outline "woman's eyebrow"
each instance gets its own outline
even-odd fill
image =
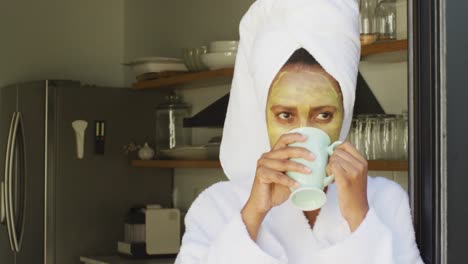
[[[310,107],[310,111],[313,112],[319,112],[325,110],[330,110],[336,112],[337,110],[338,109],[334,106],[330,105],[326,105],[322,106]]]
[[[275,105],[273,105],[270,109],[273,111],[282,111],[291,112],[296,111],[296,107],[294,106]]]

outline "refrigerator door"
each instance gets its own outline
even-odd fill
[[[45,134],[44,130],[45,114],[45,81],[18,85],[18,110],[21,114],[22,121],[24,144],[24,159],[26,167],[23,173],[25,179],[25,193],[24,224],[20,230],[22,241],[20,249],[16,256],[16,264],[44,263],[44,165],[45,161],[44,156],[44,142]],[[16,223],[20,226],[22,224]]]
[[[10,126],[13,114],[17,111],[17,90],[16,86],[11,86],[0,89],[0,182],[5,183],[5,169],[7,148]],[[0,224],[0,263],[15,263],[15,255],[13,249],[13,243],[11,235],[8,231],[5,218],[5,223]],[[3,210],[6,215],[6,202],[5,197],[6,193],[4,189],[3,196],[0,201],[3,205]]]

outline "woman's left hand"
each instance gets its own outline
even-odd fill
[[[341,213],[348,223],[351,231],[352,232],[357,229],[364,219],[369,209],[367,194],[367,176],[368,168],[367,161],[352,144],[348,142],[345,142],[337,147],[329,160],[329,163],[327,167],[327,172],[329,175],[334,174],[337,188],[339,204]]]

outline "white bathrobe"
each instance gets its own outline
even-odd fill
[[[327,192],[327,202],[321,209],[312,230],[302,211],[293,206],[289,200],[268,213],[261,226],[255,242],[250,237],[241,216],[241,211],[249,196],[250,190],[245,184],[239,184],[233,181],[217,183],[200,194],[193,204],[185,218],[186,232],[183,237],[182,246],[175,264],[251,264],[336,264],[340,263],[355,264],[423,264],[415,240],[407,193],[396,183],[381,177],[368,177],[368,199],[370,208],[364,220],[352,234],[347,223],[340,213],[337,197],[336,184],[331,184]]]
[[[251,240],[241,216],[241,211],[249,196],[256,169],[256,164],[262,153],[270,151],[266,122],[265,109],[269,88],[274,77],[294,51],[302,47],[312,54],[324,69],[338,81],[343,95],[344,118],[340,136],[341,141],[346,138],[352,118],[357,74],[360,55],[359,26],[359,12],[356,0],[258,0],[250,8],[240,23],[240,41],[230,99],[223,134],[220,157],[223,169],[230,181],[216,184],[201,193],[191,206],[185,218],[186,229],[176,264],[262,264],[336,264],[341,263],[364,264],[417,264],[422,263],[415,239],[407,194],[399,185],[384,178],[368,178],[368,200],[370,208],[363,222],[352,234],[340,212],[335,184],[330,185],[327,194],[327,202],[321,209],[312,230],[302,211],[296,208],[288,201],[272,209],[262,223],[256,241]]]

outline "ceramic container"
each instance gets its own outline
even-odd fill
[[[239,43],[239,41],[215,41],[210,43],[208,49],[209,53],[232,52],[237,52]]]
[[[143,147],[138,151],[138,157],[142,160],[149,160],[153,159],[154,155],[155,155],[155,151],[147,144],[149,143],[145,143]]]
[[[221,53],[213,53],[203,54],[201,57],[203,64],[207,66],[209,69],[213,70],[217,69],[230,68],[234,67],[237,53],[235,52],[223,52]]]

